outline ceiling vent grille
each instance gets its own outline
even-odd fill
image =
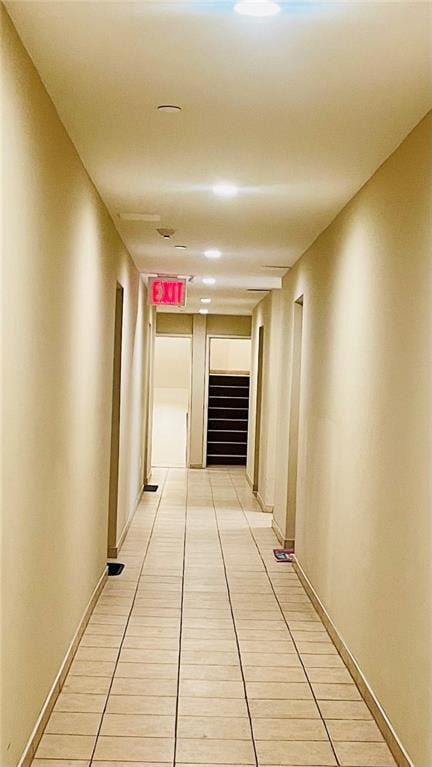
[[[260,268],[271,269],[280,269],[287,270],[291,269],[291,266],[285,265],[264,265]]]
[[[154,222],[158,222],[162,219],[159,214],[148,213],[128,212],[119,213],[119,218],[124,221],[140,221],[150,223]]]

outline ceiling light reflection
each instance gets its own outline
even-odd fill
[[[281,6],[273,0],[241,0],[235,4],[234,9],[238,14],[243,15],[257,17],[267,17],[277,15],[281,10]]]

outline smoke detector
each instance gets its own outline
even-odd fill
[[[174,229],[164,228],[158,228],[157,231],[164,239],[169,239],[174,235],[175,231]]]

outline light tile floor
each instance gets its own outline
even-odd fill
[[[275,563],[272,552],[277,543],[270,526],[271,516],[261,513],[242,470],[236,469],[156,471],[154,477],[162,491],[144,495],[119,558],[127,564],[122,576],[110,578],[94,611],[38,749],[32,767],[155,767],[201,765],[318,767],[391,767],[395,764],[369,712],[290,564]]]

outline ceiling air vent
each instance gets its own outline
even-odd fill
[[[261,269],[262,268],[271,269],[280,269],[287,270],[291,269],[291,267],[287,265],[262,265]]]
[[[141,221],[149,223],[154,222],[159,222],[161,218],[159,214],[150,213],[130,212],[122,212],[118,214],[120,219],[126,221]]]

